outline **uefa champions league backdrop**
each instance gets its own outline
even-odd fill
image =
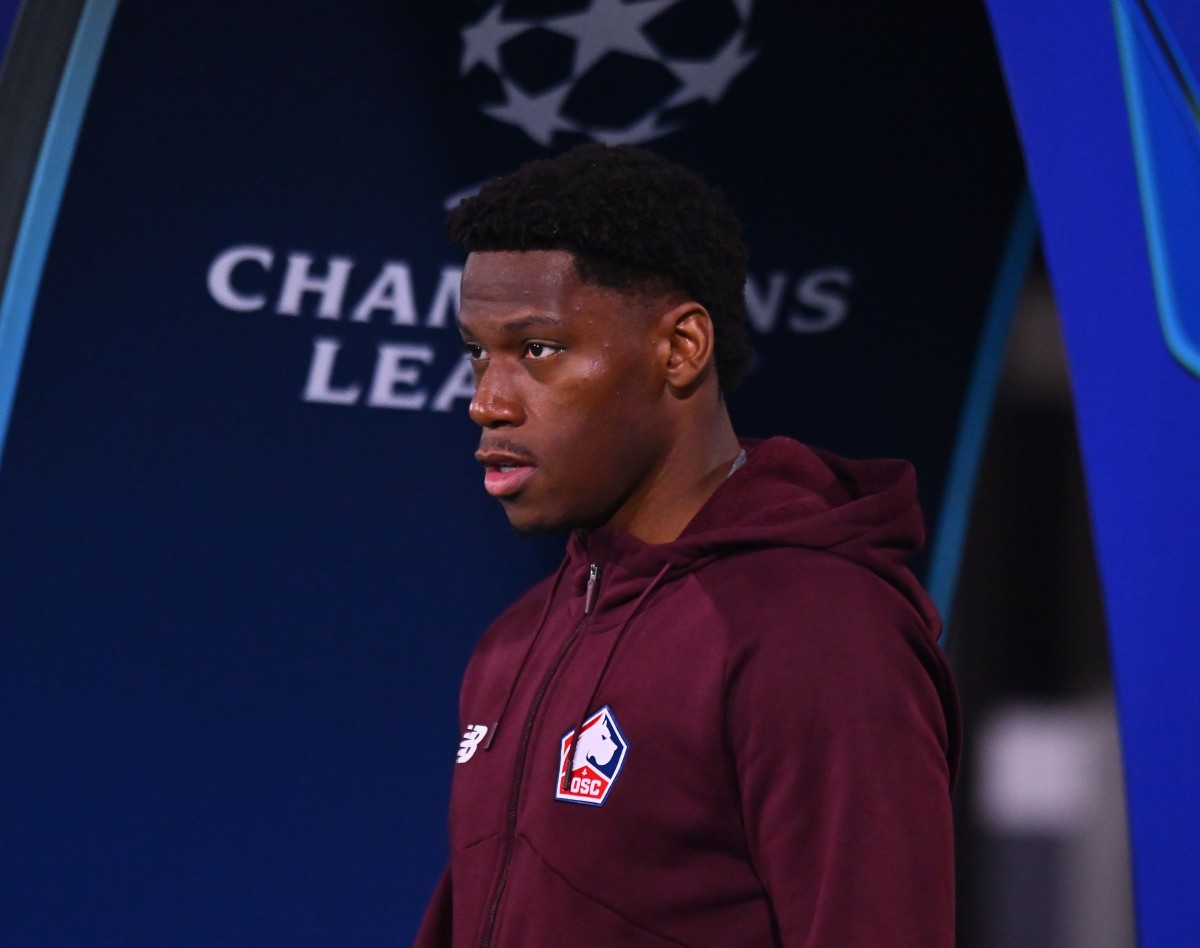
[[[917,462],[927,517],[943,550],[918,564],[946,594],[1005,320],[1031,239],[1014,139],[982,9],[962,1],[915,5],[747,0],[510,0],[458,3],[91,0],[85,7],[6,282],[1,363],[16,396],[0,401],[0,739],[6,766],[0,797],[0,930],[11,944],[398,944],[409,940],[444,859],[444,811],[458,735],[455,694],[471,645],[492,615],[556,561],[562,541],[519,541],[482,490],[466,408],[472,385],[453,330],[462,255],[441,232],[444,209],[487,178],[587,139],[641,143],[701,169],[744,215],[752,260],[747,295],[758,366],[731,406],[743,434],[788,433],[852,455],[903,455]]]
[[[1200,663],[1197,539],[1200,527],[1200,244],[1200,8],[1191,0],[1122,0],[1047,4],[1036,0],[989,0],[1027,156],[1068,351],[1120,713],[1139,945],[1143,948],[1191,948],[1200,942],[1200,903],[1195,894],[1200,868],[1200,703],[1195,682]]]

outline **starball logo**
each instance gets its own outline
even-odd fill
[[[521,15],[531,4],[522,0],[501,0],[490,4],[481,17],[464,29],[460,74],[476,92],[481,110],[495,119],[518,128],[539,145],[550,146],[558,133],[577,133],[606,144],[642,144],[680,129],[700,104],[718,104],[730,86],[756,57],[746,41],[754,0],[722,0],[708,4],[708,14],[698,23],[693,3],[676,0],[591,0],[581,6],[576,0],[535,4],[543,15]]]
[[[610,143],[641,143],[666,136],[719,104],[740,75],[751,75],[757,51],[747,45],[754,0],[707,0],[702,18],[686,0],[503,0],[485,4],[463,27],[458,73],[486,115],[520,130],[539,146],[551,147],[562,132]],[[473,374],[455,332],[461,263],[419,266],[406,259],[357,260],[345,253],[240,242],[214,251],[205,282],[210,300],[238,318],[281,317],[312,336],[307,367],[295,385],[302,401],[326,406],[441,412],[462,411],[474,392]],[[854,277],[848,266],[751,272],[745,290],[751,335],[826,333],[847,320]]]

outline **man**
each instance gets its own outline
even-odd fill
[[[451,213],[447,229],[467,250],[459,325],[477,377],[469,415],[482,429],[478,457],[485,484],[520,533],[573,530],[562,566],[508,609],[483,636],[465,675],[450,821],[452,857],[417,937],[418,946],[915,946],[933,948],[953,941],[953,878],[950,791],[958,750],[955,691],[936,641],[937,613],[902,562],[923,539],[912,471],[903,461],[846,461],[784,438],[738,442],[723,401],[749,365],[743,294],[746,258],[738,221],[720,196],[692,173],[644,150],[588,145],[494,181]]]

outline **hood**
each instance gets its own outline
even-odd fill
[[[909,463],[897,460],[851,461],[781,436],[765,440],[742,440],[747,460],[722,483],[675,541],[649,545],[611,526],[571,535],[566,557],[554,577],[535,632],[518,669],[518,678],[545,626],[560,585],[571,582],[584,597],[583,616],[591,616],[591,631],[610,633],[606,654],[567,746],[568,759],[574,760],[577,738],[624,633],[641,606],[656,589],[724,555],[747,549],[790,547],[824,551],[862,565],[896,588],[922,618],[932,641],[941,629],[935,606],[903,563],[924,541],[923,521],[916,499],[915,473]],[[501,711],[502,718],[512,699],[515,678]],[[500,725],[499,718],[490,730],[493,738]]]
[[[589,564],[619,562],[624,572],[666,581],[694,570],[723,554],[760,547],[795,547],[825,551],[864,566],[898,589],[926,620],[934,636],[940,628],[935,608],[904,563],[924,542],[924,523],[917,499],[915,472],[908,462],[893,459],[849,460],[781,436],[765,440],[742,440],[748,460],[722,483],[675,541],[649,545],[611,527],[573,535],[568,550],[569,568],[576,583],[585,583]]]

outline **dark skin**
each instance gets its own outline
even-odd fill
[[[611,525],[649,543],[673,541],[726,476],[739,448],[717,383],[712,322],[704,307],[680,292],[632,293],[582,282],[569,251],[473,252],[464,267],[459,327],[474,366],[477,390],[469,408],[470,418],[483,428],[477,459],[486,466],[485,487],[502,502],[512,525],[521,532],[536,533]]]

